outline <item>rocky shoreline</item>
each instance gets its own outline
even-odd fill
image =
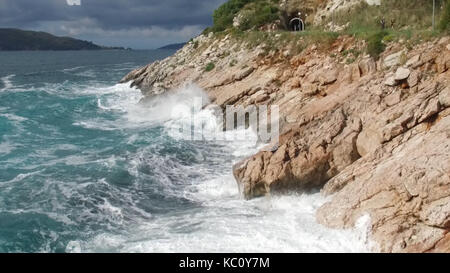
[[[254,47],[229,35],[223,36],[203,35],[196,38],[171,57],[131,72],[122,80],[140,88],[145,96],[157,95],[193,82],[204,89],[214,103],[221,106],[263,104],[280,106],[281,134],[278,150],[262,151],[235,166],[233,172],[246,198],[253,198],[272,193],[282,193],[286,191],[301,191],[320,188],[324,195],[332,195],[331,201],[318,210],[317,218],[320,223],[332,228],[351,228],[364,214],[371,217],[371,238],[378,244],[374,251],[389,252],[450,252],[450,37],[439,38],[410,47],[401,42],[391,42],[378,60],[362,55],[350,61],[346,53],[362,49],[365,43],[349,36],[340,36],[326,51],[313,44],[297,54],[289,46],[281,50],[271,50],[264,44]]]

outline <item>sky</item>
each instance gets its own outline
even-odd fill
[[[212,13],[219,6],[227,0],[0,0],[0,28],[18,28],[32,30],[45,31],[60,36],[68,36],[93,42],[100,45],[130,47],[136,49],[146,49],[157,48],[168,44],[185,42],[201,33],[206,27],[212,25]]]

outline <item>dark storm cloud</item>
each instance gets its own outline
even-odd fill
[[[70,35],[85,38],[96,38],[92,40],[114,42],[113,36],[130,38],[130,40],[139,38],[131,35],[148,35],[142,39],[159,38],[160,43],[176,41],[181,41],[189,35],[196,35],[202,29],[211,24],[211,15],[214,9],[227,0],[118,0],[81,0],[81,6],[69,6],[66,0],[0,0],[0,27],[13,27],[35,29],[51,32],[60,35]]]

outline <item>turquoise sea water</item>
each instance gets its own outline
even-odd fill
[[[0,52],[0,252],[170,252],[279,251],[283,252],[332,251],[361,251],[366,249],[359,232],[329,230],[315,224],[314,211],[325,201],[318,195],[292,195],[259,199],[247,202],[241,199],[231,172],[232,165],[256,149],[252,144],[179,141],[170,137],[165,121],[158,120],[161,111],[138,105],[142,94],[126,85],[116,83],[130,70],[170,55],[173,51],[89,51],[67,52]],[[170,108],[171,104],[161,101],[157,107]],[[180,99],[175,96],[167,101]]]

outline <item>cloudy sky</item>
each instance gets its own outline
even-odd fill
[[[80,0],[0,0],[0,27],[10,27],[34,30],[46,31],[56,35],[68,36],[91,41],[102,45],[131,47],[137,49],[155,48],[172,43],[184,42],[197,35],[206,27],[212,24],[212,11],[227,0]],[[77,2],[81,2],[81,5],[69,5]]]

